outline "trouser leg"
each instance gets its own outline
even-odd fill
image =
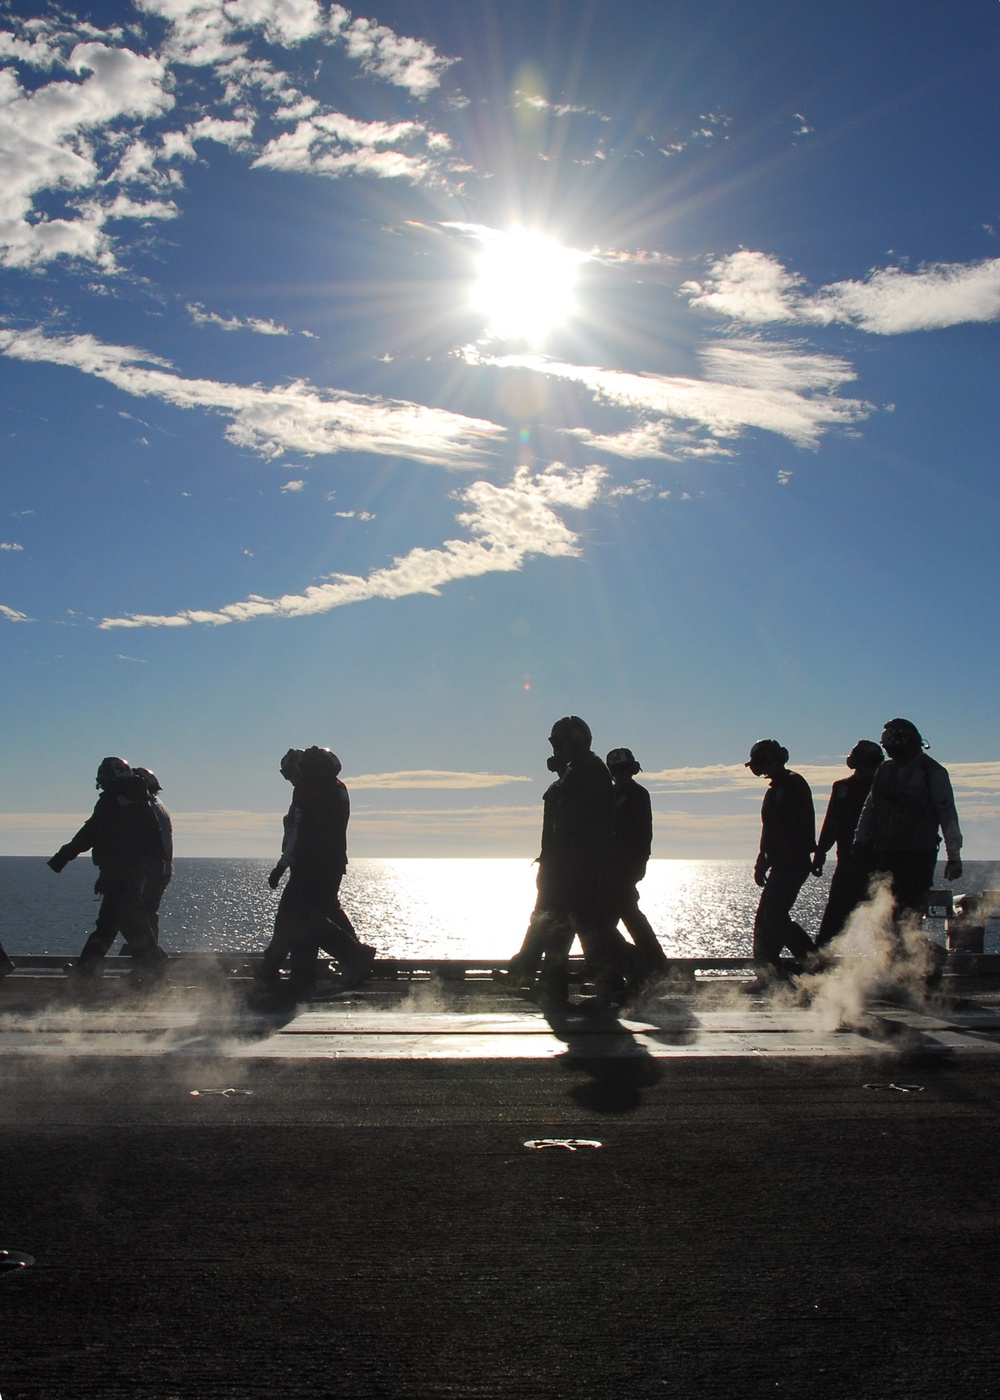
[[[852,912],[866,898],[868,879],[867,869],[848,858],[838,860],[831,879],[827,902],[815,940],[817,948],[825,946],[843,930]]]
[[[568,1004],[569,986],[569,956],[575,934],[573,926],[568,917],[554,912],[547,912],[542,915],[546,932],[545,942],[540,951],[539,976],[539,987],[544,1005],[557,1008]]]
[[[81,951],[77,966],[82,971],[95,971],[111,949],[120,930],[120,921],[123,893],[117,886],[104,886],[99,880],[103,892],[94,931],[88,937]]]
[[[803,958],[815,949],[815,945],[803,929],[790,918],[790,911],[808,874],[809,865],[807,861],[786,865],[775,865],[770,870],[758,904],[753,933],[753,961],[759,966],[779,967],[781,948],[787,946],[795,958]]]
[[[670,961],[664,952],[652,927],[639,906],[638,891],[634,885],[627,885],[620,890],[617,906],[619,919],[629,934],[636,950],[636,960],[639,972],[644,975],[667,971]]]
[[[279,976],[281,967],[290,952],[295,938],[296,922],[294,913],[295,891],[290,878],[282,891],[275,915],[272,936],[262,955],[262,972],[265,978],[276,980]]]

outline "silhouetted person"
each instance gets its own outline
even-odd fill
[[[294,906],[295,890],[289,881],[282,893],[275,916],[272,939],[263,953],[259,971],[255,974],[260,980],[273,986],[280,982],[280,969],[290,952],[295,936]],[[301,814],[292,801],[283,820],[283,836],[282,851],[278,861],[267,877],[271,889],[277,889],[291,861]],[[360,943],[353,925],[339,901],[339,882],[331,883],[332,899],[327,915],[338,929],[347,932],[356,943]],[[304,750],[291,748],[282,757],[279,767],[282,776],[294,786],[298,782]],[[346,869],[346,821],[349,817],[349,796],[341,800],[345,810],[345,822],[343,864]],[[321,943],[320,947],[332,957],[336,957],[336,950]],[[341,781],[340,786],[346,795],[346,787]],[[339,932],[333,941],[339,940]]]
[[[876,771],[883,761],[883,751],[876,742],[862,739],[858,741],[845,760],[847,766],[853,770],[850,777],[834,781],[812,864],[812,873],[817,876],[822,875],[826,854],[836,845],[836,866],[831,878],[827,902],[815,940],[817,947],[823,947],[841,932],[854,909],[867,898],[871,870],[868,860],[854,854],[855,832]]]
[[[943,878],[952,883],[962,876],[962,837],[948,770],[924,753],[926,746],[918,729],[910,720],[895,718],[886,723],[880,739],[888,760],[876,771],[857,826],[855,842],[859,858],[868,859],[873,870],[890,876],[896,917],[899,922],[924,913],[927,893],[932,887],[942,833],[947,857]],[[940,965],[944,954],[932,943],[933,955]]]
[[[762,803],[762,830],[760,848],[754,870],[754,881],[762,890],[753,928],[753,959],[759,973],[779,970],[781,949],[785,946],[799,962],[815,950],[815,946],[803,928],[790,917],[790,911],[810,871],[815,844],[815,815],[811,792],[805,778],[785,767],[789,751],[773,739],[762,739],[753,745],[746,766],[757,776],[766,776],[770,781]]]
[[[76,835],[47,862],[57,874],[81,853],[92,849],[92,859],[100,871],[94,890],[102,899],[95,929],[86,942],[78,960],[69,969],[75,978],[89,978],[101,975],[103,960],[120,931],[131,948],[139,980],[151,980],[164,975],[166,959],[157,946],[144,900],[145,887],[151,871],[162,858],[162,840],[147,785],[120,757],[107,757],[99,765],[96,783],[101,792],[93,813]]]
[[[290,992],[297,996],[307,996],[315,987],[317,954],[321,947],[337,960],[346,984],[359,985],[370,975],[375,956],[374,948],[360,943],[339,901],[339,890],[347,865],[347,829],[350,813],[349,791],[339,777],[341,762],[330,750],[314,746],[304,751],[288,751],[281,770],[294,781],[292,805],[285,819],[285,834],[281,858],[268,877],[271,887],[276,889],[286,868],[291,872],[276,915],[274,936],[264,955],[263,976],[275,982],[286,951],[290,956]]]
[[[598,1004],[613,1004],[624,996],[630,951],[610,915],[609,870],[612,824],[612,779],[604,762],[591,749],[591,729],[578,716],[567,716],[554,723],[550,736],[553,766],[562,773],[548,794],[544,811],[548,824],[544,851],[539,861],[537,909],[552,922],[541,970],[542,992],[550,1006],[566,1006],[568,996],[568,957],[574,933],[579,936],[589,975],[596,984]]]
[[[542,868],[547,856],[551,856],[551,844],[556,805],[560,795],[558,780],[565,772],[569,762],[552,755],[546,760],[549,771],[557,774],[557,780],[548,787],[543,795],[543,819],[539,855],[534,862],[538,867],[536,878],[536,900],[521,947],[509,964],[507,971],[494,973],[495,978],[522,988],[531,988],[542,964],[545,951],[553,939],[566,941],[567,922],[548,910],[544,905]],[[570,944],[574,933],[569,929]]]
[[[160,836],[160,850],[152,861],[144,886],[143,903],[148,915],[155,939],[159,943],[159,910],[162,898],[173,874],[173,833],[171,816],[159,797],[162,787],[154,773],[143,767],[135,767],[132,772],[145,781]]]
[[[652,809],[648,790],[634,780],[641,767],[629,748],[617,748],[607,754],[606,762],[613,781],[613,816],[609,882],[612,917],[626,927],[636,949],[636,972],[643,978],[668,971],[669,962],[651,926],[639,906],[638,884],[644,878],[652,847]]]

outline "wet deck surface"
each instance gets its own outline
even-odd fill
[[[13,977],[0,990],[0,1249],[33,1255],[35,1265],[0,1273],[0,1394],[7,1400],[355,1400],[756,1400],[785,1394],[816,1400],[993,1400],[999,1364],[1000,1208],[994,1164],[1000,1115],[1000,996],[954,987],[934,1006],[873,999],[850,1030],[817,1023],[823,1006],[779,1005],[716,986],[658,997],[615,1020],[548,1024],[534,1006],[493,986],[378,985],[279,1015],[251,1011],[241,984],[176,986],[146,1002],[109,983],[81,1004],[55,979]]]
[[[769,996],[747,995],[745,979],[701,979],[693,989],[660,989],[623,1008],[617,1015],[592,1015],[584,999],[567,1014],[546,1017],[532,1001],[486,979],[447,984],[436,980],[376,981],[352,993],[338,993],[332,983],[304,1005],[286,1006],[260,999],[249,979],[190,980],[175,974],[170,987],[145,997],[130,992],[126,978],[109,976],[82,995],[60,977],[17,975],[0,984],[0,1055],[152,1056],[213,1053],[232,1058],[486,1059],[551,1059],[579,1046],[596,1056],[847,1056],[899,1052],[901,1045],[932,1053],[991,1055],[1000,1054],[1000,990],[950,981],[939,995],[927,1000],[882,994],[857,1001],[790,986]]]

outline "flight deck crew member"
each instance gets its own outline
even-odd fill
[[[562,772],[547,796],[545,813],[548,824],[546,845],[539,860],[537,909],[547,914],[553,928],[543,960],[541,978],[543,995],[553,1008],[566,1004],[568,989],[568,956],[574,933],[579,936],[589,974],[597,986],[597,1004],[612,1005],[624,996],[631,951],[610,916],[609,887],[613,784],[607,766],[591,749],[592,737],[589,726],[577,716],[564,716],[553,725],[549,740],[553,750],[551,766]]]
[[[290,992],[307,996],[315,987],[317,955],[320,947],[330,952],[340,965],[345,982],[358,986],[370,976],[376,949],[360,943],[339,903],[339,890],[347,865],[347,829],[351,803],[346,786],[339,778],[342,763],[330,750],[316,746],[303,751],[295,769],[295,781],[281,858],[268,880],[276,888],[286,865],[291,875],[282,899],[290,959]],[[273,951],[283,957],[283,949]]]
[[[606,762],[613,781],[613,818],[609,882],[612,918],[624,924],[636,949],[636,970],[640,978],[668,972],[669,962],[648,920],[639,907],[638,883],[644,878],[652,847],[652,809],[648,790],[634,780],[641,767],[629,748],[617,748],[607,753]]]
[[[68,969],[76,979],[100,976],[103,960],[119,931],[131,948],[138,980],[156,980],[165,974],[166,958],[158,948],[144,902],[145,884],[158,860],[162,863],[162,840],[146,783],[120,757],[107,757],[98,768],[96,786],[102,791],[92,814],[76,834],[47,863],[57,874],[79,855],[90,849],[99,874],[94,890],[102,899],[95,930],[88,938],[78,960]]]
[[[962,878],[962,837],[948,770],[924,753],[926,745],[913,722],[896,717],[885,724],[880,742],[888,757],[875,774],[859,820],[855,841],[858,855],[869,860],[874,870],[890,876],[898,932],[904,921],[924,913],[927,893],[932,887],[942,835],[947,858],[943,876],[949,883]],[[932,943],[931,952],[939,973],[943,956]]]
[[[752,746],[746,766],[757,776],[766,776],[770,781],[761,806],[762,828],[760,847],[754,870],[754,881],[762,890],[753,928],[753,961],[759,973],[778,970],[781,950],[786,946],[796,960],[803,961],[816,947],[803,928],[790,917],[790,911],[810,871],[815,844],[815,815],[811,791],[804,777],[786,768],[789,751],[773,739],[762,739]]]
[[[836,866],[830,882],[827,902],[816,938],[817,948],[826,945],[843,930],[851,913],[867,897],[870,872],[870,862],[854,853],[855,831],[874,776],[884,757],[881,747],[872,740],[858,740],[844,762],[852,771],[851,776],[834,782],[812,865],[812,873],[817,876],[822,875],[826,854],[836,845]]]

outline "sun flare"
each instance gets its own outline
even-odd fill
[[[573,312],[575,303],[574,293],[578,269],[587,255],[559,244],[550,237],[530,231],[517,230],[497,235],[488,242],[481,253],[471,299],[474,308],[486,315],[488,333],[501,339],[520,340],[538,344],[552,331],[564,323]]]

